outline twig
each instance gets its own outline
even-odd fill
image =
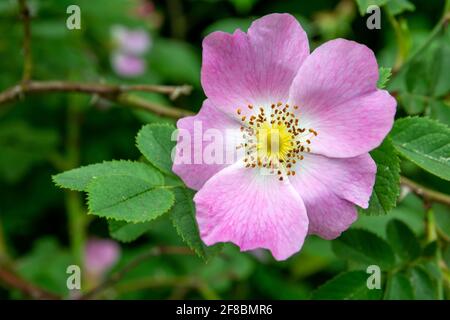
[[[149,251],[137,257],[126,265],[120,270],[113,274],[102,283],[98,286],[80,297],[79,300],[88,300],[94,298],[98,294],[104,290],[120,281],[126,274],[135,268],[141,263],[146,260],[152,257],[164,255],[178,255],[191,255],[194,253],[189,248],[183,247],[172,247],[168,246],[166,247],[162,246],[160,247],[156,247]]]
[[[410,42],[408,38],[407,30],[405,30],[405,27],[402,21],[397,20],[395,16],[391,14],[390,10],[386,6],[386,13],[389,21],[394,30],[395,35],[398,48],[397,49],[397,54],[395,63],[393,68],[393,72],[396,72],[403,64],[405,60],[408,55],[410,47]]]
[[[23,43],[23,47],[24,63],[22,81],[25,85],[31,79],[32,67],[32,63],[31,40],[31,26],[30,19],[31,17],[29,8],[25,0],[18,0],[20,13],[23,21],[23,28],[24,32]]]
[[[0,281],[9,286],[19,290],[25,295],[34,299],[55,300],[61,299],[60,297],[28,282],[13,272],[9,270],[4,266],[0,265]]]
[[[1,218],[0,219],[0,265],[3,263],[8,261],[9,260],[9,256],[6,243],[3,227],[3,224]]]
[[[155,104],[141,98],[130,95],[127,93],[137,91],[167,94],[173,99],[183,94],[189,94],[192,89],[189,85],[177,86],[149,85],[120,85],[92,83],[83,83],[60,81],[30,81],[25,84],[18,84],[0,93],[0,104],[15,100],[27,93],[69,92],[75,92],[89,94],[97,94],[109,100],[125,104],[129,106],[144,109],[155,113],[162,116],[177,118],[187,116],[192,114],[192,112],[182,109]]]
[[[395,68],[392,71],[395,76],[400,70],[400,68],[403,68],[408,65],[416,59],[429,45],[440,33],[443,29],[447,28],[450,20],[450,0],[446,0],[444,7],[444,12],[441,18],[432,30],[428,36],[422,44],[406,59],[402,65]]]
[[[177,119],[195,114],[188,110],[157,104],[136,96],[127,94],[122,94],[115,99],[118,103],[134,108],[146,110],[161,116],[163,116]]]
[[[407,187],[413,192],[421,197],[428,202],[438,202],[445,205],[450,206],[450,196],[448,195],[425,187],[405,177],[401,177],[400,180],[401,184]]]

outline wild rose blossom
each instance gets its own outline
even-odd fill
[[[132,30],[120,25],[116,25],[112,27],[111,32],[115,48],[111,55],[111,63],[115,72],[120,75],[126,77],[133,77],[141,75],[146,72],[146,62],[143,56],[151,47],[151,38],[145,30],[141,29]]]
[[[117,46],[120,51],[135,55],[140,55],[146,53],[149,49],[151,45],[151,40],[148,34],[145,30],[141,29],[129,29],[123,26],[117,25],[112,27],[112,35],[113,39]]]
[[[295,18],[288,14],[271,14],[254,21],[247,33],[237,30],[232,34],[214,32],[203,40],[203,62],[201,74],[202,85],[207,97],[198,115],[181,119],[177,123],[178,130],[193,134],[197,123],[201,123],[202,132],[212,129],[221,132],[234,132],[233,137],[224,141],[224,149],[244,149],[233,164],[223,163],[204,164],[192,160],[209,146],[192,140],[188,150],[178,140],[173,169],[189,187],[198,191],[194,198],[197,220],[202,239],[208,246],[220,242],[234,242],[242,251],[260,248],[269,249],[277,260],[283,260],[300,250],[307,234],[315,234],[327,239],[336,238],[357,219],[357,206],[367,208],[375,180],[376,166],[368,152],[379,145],[392,127],[396,108],[396,100],[386,91],[377,89],[378,67],[374,53],[367,47],[352,41],[337,39],[325,43],[310,53],[307,36]],[[186,164],[186,154],[193,159]]]
[[[102,276],[106,272],[116,263],[119,258],[120,254],[120,248],[117,242],[110,240],[106,239],[90,238],[87,242],[85,250],[85,265],[87,272],[91,277],[98,278]]]

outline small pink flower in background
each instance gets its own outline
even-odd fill
[[[327,239],[336,238],[357,219],[357,206],[367,208],[375,180],[376,165],[368,153],[380,144],[392,127],[396,108],[396,100],[386,91],[377,89],[378,67],[374,53],[367,47],[352,41],[338,39],[327,42],[310,53],[307,36],[295,18],[288,14],[271,14],[254,21],[247,33],[238,30],[231,34],[215,31],[203,40],[202,85],[207,97],[198,115],[180,119],[176,126],[193,134],[195,121],[201,121],[203,132],[212,128],[222,131],[233,130],[240,133],[240,139],[229,139],[227,148],[245,148],[243,155],[233,164],[188,164],[179,162],[182,144],[178,142],[173,169],[189,187],[198,191],[194,198],[197,220],[203,241],[208,245],[220,242],[234,242],[242,251],[260,248],[269,249],[277,260],[284,260],[300,250],[307,234],[315,234]],[[192,154],[202,154],[205,144],[192,144]]]
[[[129,53],[129,54],[140,55],[145,54],[150,48],[151,44],[151,40],[148,34],[145,30],[139,29],[132,30],[122,26],[117,25],[112,27],[112,35],[113,39],[117,46],[119,51]]]
[[[135,77],[145,73],[147,65],[144,55],[151,49],[151,39],[148,33],[144,30],[140,29],[132,30],[122,26],[117,25],[112,27],[111,32],[113,40],[115,44],[115,48],[111,55],[111,63],[114,70],[117,74],[126,77]]]
[[[99,278],[110,269],[118,261],[120,254],[120,248],[117,242],[112,240],[104,239],[92,238],[87,241],[85,252],[85,266],[88,274],[93,277]]]
[[[146,61],[143,59],[130,54],[118,52],[113,54],[111,58],[112,60],[111,62],[114,70],[116,73],[124,77],[133,77],[141,75],[146,72]]]

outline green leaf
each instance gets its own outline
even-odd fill
[[[390,14],[395,15],[401,14],[405,11],[414,11],[415,7],[410,1],[406,0],[356,0],[359,8],[360,13],[363,17],[365,15],[368,7],[374,5],[381,7],[386,5],[389,10]]]
[[[208,260],[213,256],[220,252],[222,248],[222,245],[206,246],[201,239],[195,217],[195,207],[193,201],[194,192],[186,188],[178,187],[173,190],[176,201],[170,212],[170,217],[174,226],[178,233],[189,246],[192,249],[201,257],[206,260]]]
[[[291,300],[302,300],[309,299],[311,294],[310,290],[304,282],[294,281],[287,281],[282,271],[272,267],[272,266],[259,263],[252,275],[253,282],[257,289],[270,299]],[[277,290],[273,290],[273,288],[277,288]]]
[[[149,166],[143,163],[121,160],[119,161],[109,161],[97,164],[90,165],[67,171],[54,176],[53,175],[53,180],[56,185],[73,190],[80,191],[86,191],[90,182],[100,177],[117,175],[135,177],[142,179],[153,185],[161,185],[164,183],[164,179],[161,173]]]
[[[150,62],[151,69],[161,76],[165,82],[186,83],[198,86],[200,85],[200,76],[201,61],[195,47],[187,43],[171,39],[162,39],[160,38],[155,40],[155,43],[151,51]]]
[[[401,92],[398,97],[399,100],[403,106],[408,115],[418,115],[424,112],[425,109],[430,100],[429,97],[419,94],[407,92]]]
[[[386,4],[389,0],[356,0],[361,16],[364,16],[366,13],[369,6],[375,5],[380,7]]]
[[[148,222],[136,223],[129,223],[122,221],[108,220],[109,231],[112,238],[122,242],[131,242],[135,240],[147,232],[153,226],[153,221]]]
[[[387,7],[390,13],[390,14],[394,15],[394,16],[402,13],[406,11],[413,11],[415,10],[415,6],[410,1],[406,0],[389,0],[387,3]]]
[[[396,121],[391,132],[391,137],[395,147],[400,154],[420,167],[429,172],[445,180],[450,180],[450,128],[434,120],[427,118],[410,117],[412,118],[404,118]]]
[[[440,231],[448,237],[450,237],[450,213],[448,207],[445,206],[440,204],[433,204],[433,209],[436,222],[436,226],[438,227]]]
[[[342,273],[337,276],[318,288],[312,295],[312,299],[317,300],[376,300],[381,299],[382,291],[381,289],[369,289],[367,285],[367,281],[369,274],[363,271],[352,271],[348,272]]]
[[[137,146],[144,156],[157,168],[165,173],[173,175],[172,168],[172,162],[171,153],[177,142],[172,140],[172,134],[174,133],[175,127],[167,124],[147,124],[139,132],[136,138]]]
[[[415,299],[418,300],[430,300],[437,299],[437,289],[436,285],[428,271],[421,266],[417,266],[410,270],[410,280],[413,287]]]
[[[31,251],[19,259],[18,258],[16,266],[17,272],[26,280],[45,289],[60,295],[66,296],[69,292],[66,284],[67,278],[66,270],[69,265],[74,264],[73,258],[68,251],[60,247],[56,239],[49,237],[43,237],[45,238],[40,238],[33,242]]]
[[[379,77],[378,81],[377,86],[379,89],[384,89],[389,81],[392,74],[392,70],[391,68],[381,67],[379,69]]]
[[[229,0],[233,5],[238,13],[243,14],[248,13],[252,8],[258,0]]]
[[[420,244],[414,234],[408,226],[403,222],[397,219],[396,219],[389,222],[387,226],[387,237],[389,242],[391,246],[399,257],[406,261],[411,261],[419,257],[421,253],[421,249]]]
[[[227,18],[220,20],[216,21],[210,25],[203,31],[203,35],[205,36],[212,32],[219,31],[230,33],[233,33],[235,30],[239,29],[245,32],[246,32],[252,22],[252,19],[246,18]]]
[[[369,215],[383,215],[387,213],[396,206],[400,190],[400,162],[391,140],[388,137],[379,147],[370,153],[377,166],[376,179],[373,192],[369,201],[369,207],[366,209],[359,209],[360,212]]]
[[[389,277],[387,282],[387,286],[386,291],[384,298],[386,300],[410,300],[414,299],[414,295],[412,286],[410,281],[407,276],[401,273],[396,273]]]
[[[90,213],[102,217],[134,223],[150,221],[156,218],[169,210],[174,203],[174,196],[172,192],[166,188],[153,185],[147,181],[138,177],[121,175],[114,175],[112,176],[101,176],[91,182],[88,186],[88,204]]]
[[[354,263],[365,268],[369,265],[377,265],[384,269],[389,269],[393,267],[395,262],[395,256],[390,246],[383,239],[368,231],[360,229],[350,229],[342,234],[341,236],[332,242],[332,246],[333,250],[338,257],[349,260]]]
[[[58,143],[58,132],[51,129],[40,129],[31,127],[27,123],[20,121],[6,122],[0,125],[0,178],[12,183],[19,181],[28,171],[31,167],[44,161],[55,151]]]
[[[439,247],[437,241],[437,240],[427,244],[424,248],[422,252],[422,256],[425,258],[435,258],[439,251]]]
[[[429,116],[433,119],[437,120],[442,123],[448,126],[450,126],[450,101],[449,104],[445,104],[444,102],[435,100],[434,99],[430,101],[430,112]]]
[[[434,96],[442,97],[450,93],[450,78],[448,75],[448,70],[450,70],[450,32],[449,28],[445,28],[444,32],[441,39],[439,39],[439,45],[434,53],[433,60],[434,63],[432,71],[432,77],[435,77],[434,82],[435,86],[434,89]]]

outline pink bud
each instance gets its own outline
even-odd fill
[[[119,258],[120,252],[120,248],[117,242],[106,239],[92,238],[87,241],[85,252],[85,266],[88,273],[92,275],[99,276],[106,272],[116,263]]]

